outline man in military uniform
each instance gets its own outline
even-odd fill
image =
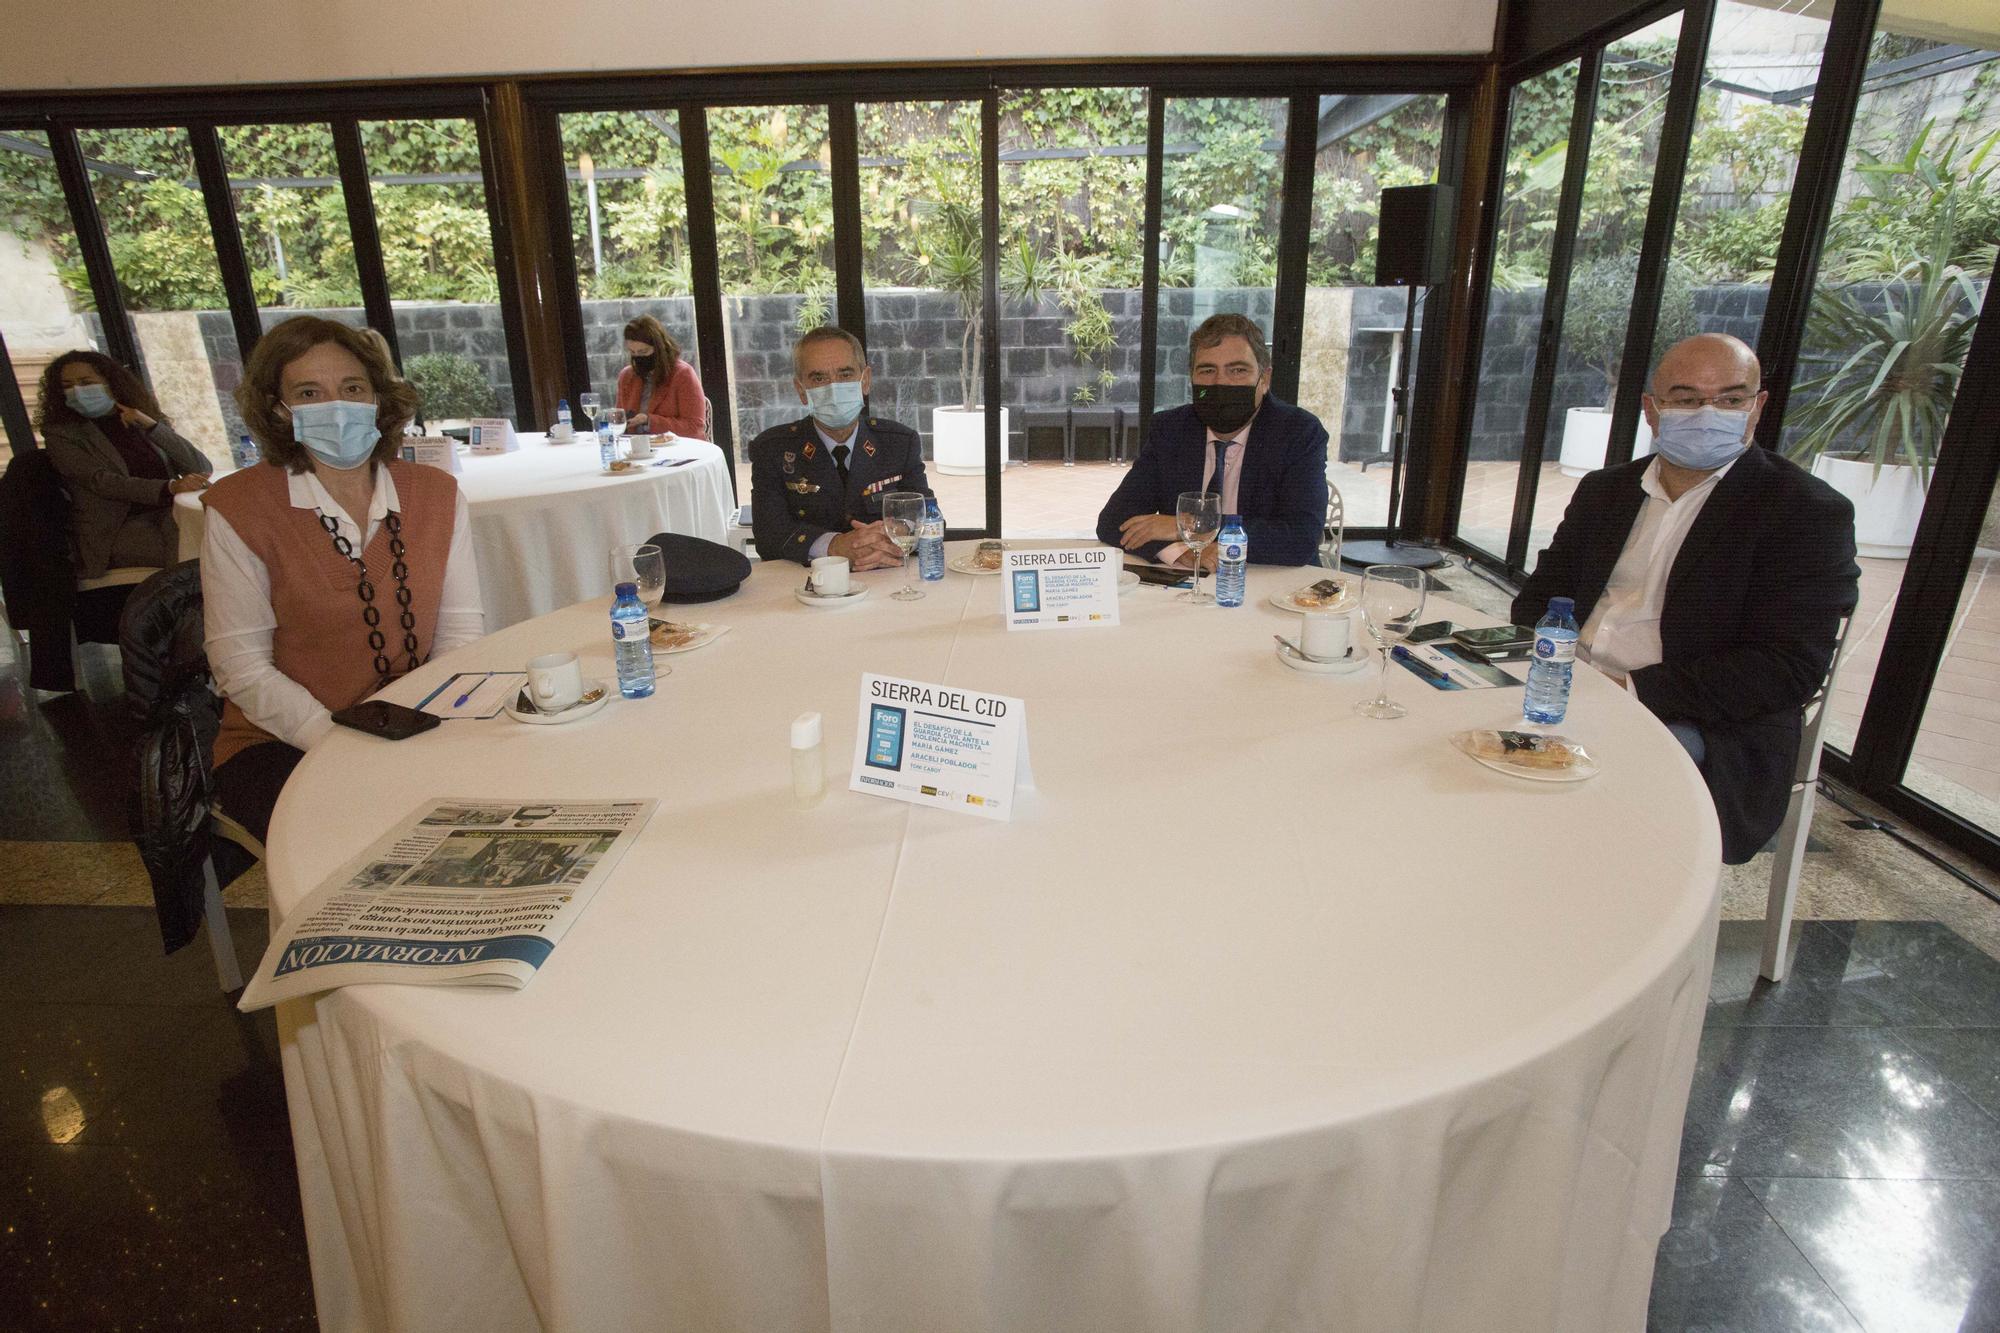
[[[900,565],[904,556],[881,525],[881,495],[898,490],[928,494],[919,434],[907,426],[864,413],[872,378],[859,339],[842,329],[824,326],[806,332],[794,349],[795,387],[808,416],[763,432],[751,444],[754,542],[763,560],[788,559],[804,564],[824,555],[845,556],[857,571]]]

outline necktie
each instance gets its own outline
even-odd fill
[[[836,445],[832,450],[841,487],[844,493],[847,487],[849,472],[848,462],[850,447],[846,445]]]
[[[1213,474],[1206,489],[1221,497],[1225,497],[1225,478],[1229,451],[1234,441],[1226,439],[1217,439],[1215,443],[1215,460]],[[1223,508],[1228,509],[1226,497],[1223,502]]]

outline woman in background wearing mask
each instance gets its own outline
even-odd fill
[[[699,380],[692,367],[681,358],[679,345],[652,316],[641,316],[625,324],[622,337],[631,363],[619,371],[614,404],[628,412],[628,434],[670,433],[700,439],[707,438],[705,401]]]
[[[332,729],[331,713],[360,701],[435,655],[472,641],[485,631],[466,501],[449,472],[397,458],[401,432],[416,407],[416,392],[397,376],[379,344],[344,324],[302,315],[276,326],[259,341],[235,396],[242,416],[262,450],[263,463],[227,476],[203,495],[207,518],[202,560],[206,651],[226,707],[214,749],[215,795],[225,811],[263,840],[279,791],[304,752]]]
[[[105,354],[79,349],[62,354],[50,363],[42,376],[36,423],[55,467],[65,480],[71,499],[80,577],[99,578],[111,567],[164,567],[176,562],[178,538],[172,512],[172,495],[205,488],[213,464],[164,420],[152,395],[132,372]]]

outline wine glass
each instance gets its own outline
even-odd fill
[[[608,553],[613,586],[623,581],[637,584],[637,595],[647,609],[650,623],[664,597],[665,587],[665,565],[663,552],[659,546],[648,544],[614,546]],[[655,677],[671,674],[671,668],[655,656]]]
[[[595,392],[587,392],[579,396],[579,405],[581,410],[591,422],[594,434],[596,419],[601,409],[602,401],[601,396]]]
[[[1183,492],[1177,497],[1176,520],[1180,540],[1193,551],[1193,585],[1189,591],[1181,594],[1177,600],[1192,603],[1213,602],[1213,595],[1202,593],[1200,582],[1202,553],[1204,548],[1214,540],[1221,526],[1221,497],[1217,492]]]
[[[893,594],[894,600],[911,601],[923,598],[926,593],[914,586],[909,577],[909,556],[917,544],[918,530],[924,519],[926,510],[925,496],[918,492],[900,491],[883,495],[881,510],[884,530],[902,552],[905,586]]]
[[[1353,710],[1364,716],[1382,719],[1400,718],[1406,714],[1405,707],[1387,698],[1386,675],[1392,648],[1403,640],[1421,618],[1426,596],[1425,574],[1417,568],[1397,565],[1373,565],[1364,570],[1360,598],[1367,629],[1382,651],[1377,698],[1356,703]]]
[[[625,433],[627,428],[628,414],[626,409],[613,407],[604,410],[604,417],[614,437],[622,437]]]

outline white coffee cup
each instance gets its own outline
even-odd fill
[[[545,712],[557,711],[576,704],[583,694],[583,679],[579,660],[575,653],[562,652],[543,655],[530,660],[527,666],[529,690],[537,708]]]
[[[811,577],[814,593],[821,596],[844,596],[850,591],[850,562],[847,557],[825,556],[813,560],[811,564]]]
[[[1333,660],[1345,657],[1349,651],[1351,638],[1351,620],[1347,614],[1336,614],[1323,611],[1303,613],[1299,645],[1304,656],[1325,660]]]
[[[637,461],[650,459],[653,451],[652,443],[653,437],[648,434],[629,435],[625,437],[628,448],[628,458]]]

